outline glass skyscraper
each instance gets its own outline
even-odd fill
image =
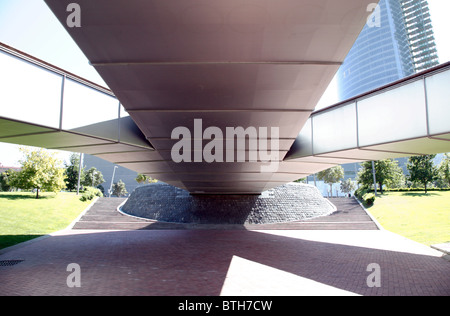
[[[377,23],[367,23],[345,60],[338,73],[339,96],[341,101],[387,84],[438,64],[437,52],[435,44],[427,0],[380,0],[378,9],[373,13],[378,15],[374,17]]]

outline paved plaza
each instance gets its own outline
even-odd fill
[[[450,295],[450,263],[443,258],[440,252],[384,230],[374,229],[337,229],[320,223],[312,226],[318,229],[308,229],[278,224],[270,229],[254,229],[250,227],[205,227],[169,227],[113,230],[83,229],[69,229],[5,251],[0,256],[0,262],[12,264],[0,266],[0,295],[115,295],[226,296],[244,295],[255,296],[303,295]],[[69,287],[73,270],[67,269],[72,262],[79,266],[79,287]],[[371,282],[378,278],[379,284]]]

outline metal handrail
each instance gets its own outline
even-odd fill
[[[366,97],[380,92],[384,90],[391,89],[396,88],[394,87],[400,86],[409,82],[433,75],[433,74],[438,73],[450,68],[450,61],[428,69],[412,75],[374,89],[337,103],[312,112],[311,116],[346,104],[354,102],[358,100]]]
[[[110,89],[83,78],[56,66],[35,57],[1,42],[0,43],[0,51],[4,52],[7,54],[15,57],[32,64],[38,67],[67,78],[98,91],[106,94],[115,98],[117,97],[114,94]]]

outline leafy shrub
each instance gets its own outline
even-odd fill
[[[364,202],[366,205],[371,206],[374,204],[375,198],[375,194],[373,193],[368,193],[364,194],[362,198]]]
[[[370,192],[370,190],[368,188],[364,187],[360,187],[360,188],[356,190],[354,194],[358,199],[362,199],[364,195]]]
[[[112,194],[117,196],[118,197],[124,196],[128,193],[126,189],[125,184],[122,180],[119,180],[118,182],[113,185],[113,190]]]
[[[80,198],[80,200],[84,202],[85,201],[94,199],[96,195],[97,196],[99,197],[103,196],[103,193],[99,189],[91,187],[87,187],[84,192]]]

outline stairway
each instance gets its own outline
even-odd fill
[[[127,230],[150,229],[237,229],[260,230],[280,229],[301,230],[379,230],[376,225],[354,198],[330,198],[329,201],[333,203],[337,208],[336,212],[330,215],[307,220],[282,223],[269,224],[221,225],[181,224],[157,222],[151,220],[141,219],[121,214],[116,210],[119,205],[125,201],[125,198],[99,198],[74,226],[73,229],[96,230]]]
[[[139,219],[124,215],[116,210],[118,206],[124,202],[127,198],[112,198],[100,197],[80,219],[74,226],[73,229],[112,230],[127,230],[142,229],[149,225],[148,221]]]

